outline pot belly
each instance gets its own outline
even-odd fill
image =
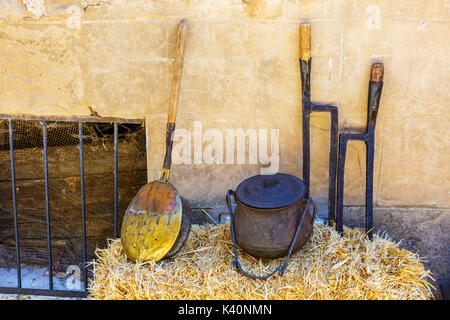
[[[253,256],[269,258],[277,258],[285,256],[288,254],[289,247],[295,234],[297,223],[300,219],[304,211],[305,201],[302,199],[290,207],[278,209],[267,210],[248,207],[238,202],[234,216],[234,226],[237,244],[245,251]],[[313,230],[313,222],[309,212],[304,220],[294,247],[294,252],[298,250],[307,242],[311,235]]]

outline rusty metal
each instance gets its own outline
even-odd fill
[[[303,199],[288,207],[273,209],[264,209],[254,208],[244,205],[239,199],[235,197],[237,205],[233,216],[233,220],[237,237],[237,242],[242,249],[253,256],[268,258],[277,258],[286,256],[297,226],[299,216],[303,214],[305,207],[305,200]],[[307,218],[296,243],[293,249],[296,251],[304,245],[312,234],[312,218]],[[233,191],[231,195],[236,195]]]
[[[384,67],[382,63],[374,63],[371,69],[371,76],[369,84],[368,105],[367,125],[365,133],[341,133],[339,136],[339,154],[338,173],[337,196],[336,229],[342,236],[343,232],[343,207],[344,185],[344,173],[347,142],[351,140],[355,140],[364,141],[366,145],[366,214],[365,229],[369,239],[372,239],[373,219],[373,177],[374,155],[374,136],[376,121],[383,84],[383,79]]]
[[[163,164],[163,167],[160,172],[158,180],[161,182],[166,183],[169,179],[170,174],[170,170],[172,159],[173,137],[173,136],[175,129],[175,123],[167,123],[166,132],[166,151]]]
[[[115,238],[119,237],[119,203],[118,180],[118,123],[114,123],[114,234]]]
[[[80,121],[78,124],[79,134],[78,133],[79,139],[80,165],[80,177],[81,205],[82,228],[83,250],[83,269],[84,279],[86,279],[88,279],[87,260],[86,225],[86,216],[85,193],[85,177],[84,164],[83,131],[83,125]],[[84,282],[84,290],[87,291],[88,285],[86,280]],[[117,125],[115,122],[114,126],[117,127]]]
[[[46,209],[46,218],[47,240],[48,259],[49,281],[49,290],[53,290],[53,258],[52,254],[51,231],[51,221],[50,210],[49,187],[48,162],[48,149],[47,128],[47,124],[46,120],[42,120],[43,130],[43,138],[44,172],[45,195]]]
[[[313,225],[317,211],[316,205],[312,199],[304,197],[306,189],[304,183],[297,177],[282,173],[271,175],[259,175],[251,177],[241,182],[235,191],[229,190],[226,197],[227,204],[231,218],[231,228],[235,257],[233,264],[244,274],[252,278],[265,279],[278,272],[283,275],[291,254],[306,244],[313,232]],[[236,245],[240,246],[245,252],[254,256],[266,258],[275,258],[286,257],[284,264],[279,266],[268,274],[259,276],[250,274],[243,269],[239,262]],[[237,205],[233,213],[231,202],[231,196],[233,196]],[[314,208],[312,217],[308,214],[311,204]]]
[[[233,190],[228,190],[226,199],[231,219],[231,230],[233,242],[235,258],[233,265],[238,268],[242,273],[251,278],[264,279],[268,278],[277,272],[281,275],[283,275],[291,255],[305,245],[313,233],[313,225],[317,211],[316,205],[310,197],[307,201],[303,198],[288,207],[273,209],[260,209],[247,206],[241,202]],[[250,274],[243,269],[239,262],[236,243],[246,252],[254,256],[268,258],[278,258],[286,256],[285,262],[266,275],[259,276]],[[233,196],[237,204],[235,211],[233,212],[231,204],[231,195]],[[308,213],[311,204],[313,207],[313,216],[311,217]]]
[[[310,157],[311,153],[310,140],[310,117],[313,112],[330,112],[330,142],[329,165],[329,184],[328,207],[328,223],[336,220],[336,181],[338,142],[338,107],[330,105],[321,105],[312,103],[310,94],[311,90],[310,84],[311,68],[312,59],[310,53],[310,24],[302,24],[300,27],[300,39],[301,43],[300,52],[300,65],[302,88],[302,135],[303,157],[303,178],[306,188],[305,198],[310,197]]]
[[[17,284],[18,288],[22,288],[21,269],[21,252],[20,252],[18,220],[17,201],[17,191],[16,186],[15,167],[14,147],[13,130],[13,123],[10,118],[8,122],[9,124],[9,136],[10,152],[11,174],[12,199],[13,203],[14,225],[14,229],[16,250],[16,258],[17,256],[16,264],[17,280]]]
[[[51,116],[53,115],[45,116],[37,116],[25,114],[0,114],[0,118],[4,119],[19,120],[31,120],[44,121],[42,120],[51,121],[72,122],[95,123],[112,123],[135,124],[143,124],[145,120],[141,119],[127,119],[116,117],[87,116],[70,116],[66,117],[62,116]]]

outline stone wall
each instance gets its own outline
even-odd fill
[[[95,112],[102,116],[146,119],[148,138],[148,179],[153,180],[160,170],[164,153],[164,133],[174,56],[176,23],[181,19],[187,19],[189,26],[177,128],[187,129],[191,136],[191,163],[174,164],[171,179],[184,197],[204,206],[223,204],[224,194],[245,178],[258,173],[263,165],[259,157],[256,164],[229,164],[216,153],[218,164],[207,164],[199,155],[199,145],[195,143],[195,126],[204,137],[207,129],[214,129],[225,137],[227,129],[279,129],[280,171],[301,176],[301,98],[299,64],[299,23],[312,23],[312,101],[338,105],[340,130],[365,128],[370,63],[381,61],[385,64],[385,81],[377,123],[374,182],[375,206],[450,207],[448,188],[450,181],[449,159],[450,151],[449,91],[450,0],[329,0],[109,0],[105,1],[55,0],[6,0],[0,2],[0,113],[22,113],[38,115],[88,115]],[[328,182],[329,116],[315,113],[312,117],[312,153],[311,191],[314,198],[326,199]],[[360,205],[364,203],[365,146],[355,142],[349,145],[346,170],[345,205]],[[204,152],[208,145],[206,140],[201,146]]]

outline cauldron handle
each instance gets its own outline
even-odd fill
[[[258,279],[266,279],[270,277],[278,271],[280,275],[283,275],[293,250],[294,245],[297,238],[300,230],[303,223],[304,218],[308,211],[310,204],[312,203],[314,210],[312,219],[314,223],[317,211],[317,207],[314,201],[309,197],[305,206],[304,213],[298,225],[293,239],[290,245],[287,257],[283,265],[281,265],[276,268],[270,273],[266,275],[262,276],[253,275],[248,273],[244,271],[239,262],[235,237],[234,225],[233,212],[231,204],[231,196],[232,194],[236,201],[236,196],[234,191],[230,189],[227,193],[226,200],[227,200],[227,204],[231,218],[231,228],[232,238],[234,249],[235,260],[233,261],[233,265],[238,268],[245,275],[251,278]]]
[[[311,203],[313,207],[313,210],[312,223],[314,223],[316,217],[317,211],[317,206],[315,202],[309,197],[305,206],[304,212],[302,216],[301,220],[297,227],[294,237],[289,248],[288,254],[286,259],[285,262],[280,270],[280,275],[283,275],[292,252],[300,230],[303,223],[304,218],[308,212]]]

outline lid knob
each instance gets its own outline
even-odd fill
[[[265,179],[263,183],[263,187],[267,188],[270,187],[274,186],[280,183],[278,179],[274,178],[268,178],[270,179]]]

